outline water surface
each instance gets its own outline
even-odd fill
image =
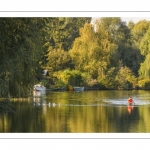
[[[0,113],[0,132],[15,133],[149,133],[150,131],[150,91],[138,90],[139,91],[113,90],[106,91],[95,91],[73,92],[64,91],[62,92],[46,91],[46,93],[41,95],[39,93],[27,99],[18,99],[12,101],[15,114],[9,113],[4,115]],[[135,104],[134,106],[128,106],[127,101],[129,93],[134,100]]]

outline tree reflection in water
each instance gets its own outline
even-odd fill
[[[28,99],[17,100],[13,101],[13,107],[15,114],[11,113],[7,113],[4,117],[0,113],[0,132],[18,132],[25,133],[23,132],[32,133],[81,133],[113,133],[124,132],[122,133],[150,132],[150,125],[149,108],[150,104],[149,100],[150,94],[148,91],[130,91],[136,102],[136,106],[128,106],[127,99],[124,95],[127,95],[129,91],[116,91],[95,91],[73,92],[46,92],[46,94],[42,96],[32,97]]]

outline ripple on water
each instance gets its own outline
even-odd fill
[[[103,100],[105,103],[115,105],[128,105],[128,104],[127,100],[123,100],[125,99],[121,100]],[[137,104],[137,106],[146,105],[150,105],[150,101],[144,100],[146,101],[142,100],[134,100],[135,105],[134,103],[135,107]]]

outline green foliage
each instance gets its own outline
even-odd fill
[[[112,39],[115,44],[124,43],[128,42],[128,40],[130,36],[129,32],[130,34],[130,32],[128,28],[125,23],[125,22],[122,21],[121,18],[117,17],[104,17],[102,18],[101,18],[97,20],[96,20],[95,24],[97,32],[106,31],[110,34],[108,35],[111,35]]]
[[[150,62],[150,55],[149,53],[146,57],[144,62],[142,63],[141,64],[139,72],[139,78],[144,78],[142,79],[146,78],[150,78],[150,64],[149,66]]]
[[[65,49],[63,50],[68,51],[71,47],[73,42],[79,35],[79,28],[83,27],[83,26],[85,23],[86,22],[90,23],[91,22],[91,18],[87,17],[53,17],[55,18],[50,18],[50,20],[47,26],[46,30],[48,34],[47,38],[47,42],[50,44],[48,45],[53,47],[51,48],[58,49]]]
[[[137,79],[132,72],[128,67],[124,67],[116,68],[113,67],[111,68],[107,71],[107,74],[104,79],[99,79],[98,82],[102,84],[102,85],[108,89],[132,89],[136,88],[137,84]]]
[[[124,21],[123,23],[120,18],[115,18],[109,17],[107,18],[100,18],[100,19],[96,21],[96,28],[98,33],[102,33],[99,35],[105,39],[106,39],[104,36],[104,32],[109,33],[109,41],[112,41],[116,46],[116,50],[112,53],[110,58],[109,60],[111,65],[109,65],[109,68],[118,66],[118,61],[122,61],[123,65],[128,67],[133,71],[136,76],[138,76],[138,71],[140,67],[140,64],[143,60],[143,58],[141,54],[140,53],[139,47],[135,46],[135,44],[133,41],[133,40],[135,37],[135,28],[139,25],[134,24],[131,22],[130,21],[127,27]],[[102,41],[100,37],[99,39]]]
[[[132,45],[134,45],[138,48],[139,48],[141,41],[143,37],[146,33],[149,27],[150,23],[150,22],[145,20],[142,20],[140,21],[134,25],[135,26],[131,29],[130,33],[131,31],[131,35],[132,39],[131,38],[132,42]]]
[[[139,72],[139,77],[142,78],[150,78],[150,64],[149,66],[150,62],[150,43],[149,45],[150,41],[150,27],[141,41],[140,50],[141,50],[141,54],[145,56],[145,59],[143,63],[141,63],[141,66]]]
[[[69,52],[75,67],[75,69],[77,69],[84,72],[88,72],[92,77],[96,79],[99,76],[103,77],[104,75],[105,77],[105,72],[110,62],[109,60],[112,54],[115,50],[116,49],[116,45],[110,41],[109,36],[109,34],[105,32],[102,39],[100,39],[102,33],[98,33],[94,32],[94,28],[93,26],[89,24],[85,24],[83,28],[80,29],[80,37],[76,39],[71,50]]]
[[[106,75],[104,79],[100,78],[98,78],[98,82],[102,85],[101,86],[103,85],[104,87],[102,88],[106,87],[104,88],[111,89],[117,89],[118,87],[118,85],[115,79],[115,78],[117,74],[117,69],[114,67],[113,67],[108,70]]]
[[[60,83],[60,80],[62,84],[63,83],[65,85],[77,86],[90,85],[90,83],[91,77],[86,73],[81,72],[78,70],[73,70],[65,69],[67,70],[56,72],[52,75],[57,78],[59,81]]]
[[[119,69],[119,73],[118,71],[116,78],[115,79],[117,82],[119,90],[120,89],[126,89],[135,88],[137,85],[137,80],[133,73],[132,72],[128,67],[122,67]]]
[[[71,59],[69,54],[67,54],[69,53],[61,49],[52,49],[52,47],[49,47],[47,57],[47,63],[45,68],[49,70],[49,72],[53,72],[61,70],[63,70],[70,67],[71,62],[70,58]]]
[[[131,69],[133,73],[137,76],[138,76],[138,71],[140,67],[140,63],[144,60],[144,58],[141,54],[139,49],[136,48],[131,46],[132,45],[126,44],[121,44],[123,45],[119,45],[119,46],[118,50],[117,50],[114,58],[112,58],[116,60],[112,60],[112,64],[113,63],[116,65],[114,66],[118,66],[118,60],[121,60],[124,67],[125,66],[126,66]]]
[[[129,21],[128,23],[128,27],[130,30],[130,32],[133,28],[135,24],[133,21]]]
[[[144,79],[142,79],[138,81],[139,88],[142,89],[146,89],[144,90],[150,89],[150,79],[146,78]]]
[[[89,86],[99,85],[102,88],[116,89],[119,88],[124,89],[137,87],[137,76],[140,80],[139,85],[143,88],[148,88],[149,86],[150,70],[149,63],[150,65],[150,33],[149,22],[144,20],[137,23],[129,22],[128,27],[119,17],[106,17],[96,20],[93,25],[90,24],[91,18],[78,17],[51,17],[49,18],[0,18],[0,54],[1,58],[0,61],[0,98],[21,97],[26,97],[31,89],[32,89],[35,82],[35,78],[41,74],[41,68],[47,68],[50,74],[49,78],[56,77],[55,84],[63,86],[63,85],[82,86],[80,85]],[[42,81],[46,86],[48,81],[45,83]]]
[[[145,56],[149,54],[150,52],[150,26],[149,28],[141,41],[140,47],[141,53],[141,54]]]
[[[44,25],[45,19],[41,18],[0,18],[0,57],[1,55],[0,64],[0,96],[3,97],[8,97],[9,93],[11,97],[22,97],[27,96],[27,94],[32,87],[33,87],[35,75],[36,75],[36,71],[39,67],[39,61],[41,57],[43,40],[41,34],[43,33],[42,29]]]

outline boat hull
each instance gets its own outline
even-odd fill
[[[40,90],[42,91],[33,91],[33,96],[38,97],[38,96],[42,96],[46,94],[46,91],[44,90]]]
[[[37,91],[45,91],[46,89],[47,88],[42,85],[38,84],[36,85],[34,85],[34,90]]]
[[[74,91],[84,91],[84,87],[74,87],[74,89],[73,87]]]

